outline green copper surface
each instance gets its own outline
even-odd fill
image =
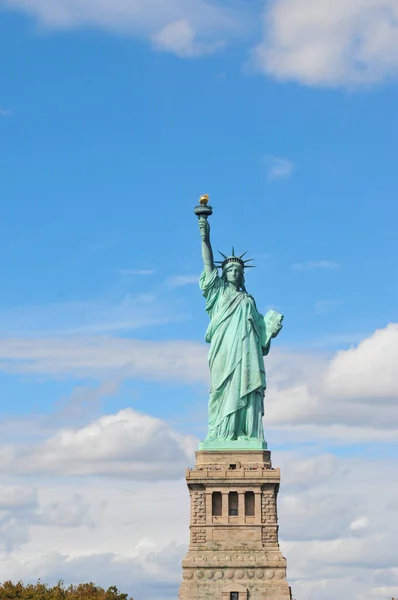
[[[199,282],[206,301],[206,310],[210,318],[205,338],[210,345],[209,360],[211,383],[208,412],[208,433],[205,441],[200,444],[200,449],[216,450],[225,449],[267,449],[262,420],[264,413],[264,394],[266,387],[266,377],[263,357],[269,353],[272,339],[277,336],[282,327],[283,315],[271,310],[264,316],[257,309],[254,298],[246,292],[244,276],[244,265],[241,257],[232,255],[223,261],[221,276],[215,266],[210,239],[210,227],[206,216],[199,215],[199,227],[202,239],[202,255],[204,263],[204,269]]]
[[[267,443],[264,441],[253,439],[248,440],[216,440],[218,441],[206,440],[199,443],[199,450],[218,450],[216,451],[225,450],[267,450]]]

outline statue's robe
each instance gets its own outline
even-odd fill
[[[206,332],[206,341],[211,344],[209,359],[211,382],[209,402],[209,428],[207,440],[221,440],[250,439],[265,440],[262,419],[264,413],[264,393],[266,386],[266,378],[263,357],[269,351],[272,335],[277,324],[281,322],[282,316],[272,311],[264,318],[258,311],[253,297],[242,291],[234,291],[219,275],[215,268],[209,277],[203,272],[200,279],[200,286],[206,299],[206,310],[210,317],[210,323]]]

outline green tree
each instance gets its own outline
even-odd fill
[[[55,586],[51,587],[38,580],[36,584],[25,584],[21,581],[14,584],[10,581],[4,581],[0,586],[0,600],[134,600],[125,593],[121,593],[116,586],[111,586],[106,590],[96,585],[92,582],[86,583],[81,583],[77,585],[64,586],[64,582],[61,579]]]

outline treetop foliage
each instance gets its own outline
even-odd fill
[[[10,581],[6,581],[0,584],[0,600],[134,600],[128,594],[120,592],[116,586],[111,586],[106,590],[92,583],[82,583],[65,587],[62,579],[55,586],[51,587],[39,580],[36,584],[25,584],[21,581],[15,584]]]

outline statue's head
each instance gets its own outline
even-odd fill
[[[226,265],[222,271],[222,278],[229,282],[234,284],[238,290],[244,288],[245,282],[245,278],[243,268],[239,263],[235,262],[231,262]]]
[[[245,256],[246,252],[240,256],[235,256],[234,248],[232,248],[232,253],[229,257],[220,252],[224,259],[224,260],[216,263],[222,270],[222,278],[226,281],[233,283],[239,289],[245,291],[245,286],[244,269],[250,267],[250,265],[245,264],[254,259],[243,260],[243,256]]]

